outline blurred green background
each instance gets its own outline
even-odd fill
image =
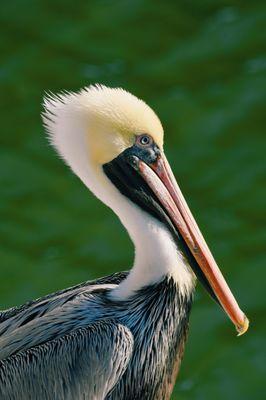
[[[1,2],[0,13],[1,154],[0,163],[1,197],[0,236],[0,306],[5,308],[79,282],[129,268],[133,259],[133,248],[125,231],[111,211],[97,201],[59,159],[46,142],[40,118],[42,98],[45,91],[76,90],[88,84],[98,82],[113,86],[121,86],[147,101],[159,115],[164,125],[166,152],[183,191],[235,295],[251,320],[250,332],[237,339],[232,324],[199,286],[192,312],[190,334],[180,375],[172,398],[181,400],[232,399],[265,399],[266,351],[265,322],[265,296],[266,272],[264,259],[266,232],[264,221],[265,213],[265,149],[266,55],[265,51],[266,35],[266,3],[262,1],[163,1],[141,0],[113,1],[12,1]]]

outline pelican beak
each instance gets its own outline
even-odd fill
[[[247,331],[249,324],[248,319],[239,307],[221,272],[214,259],[191,213],[171,170],[170,166],[163,153],[154,162],[147,163],[138,158],[138,163],[137,170],[156,197],[170,218],[174,226],[185,242],[196,262],[222,307],[234,324],[239,335],[243,334]]]

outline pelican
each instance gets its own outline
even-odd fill
[[[248,328],[248,319],[239,307],[212,255],[189,209],[171,170],[163,150],[163,129],[160,121],[153,110],[143,101],[122,89],[96,85],[85,88],[77,93],[64,92],[58,95],[47,95],[44,101],[43,120],[50,142],[65,162],[95,196],[113,210],[127,230],[135,246],[134,264],[129,272],[116,273],[93,281],[89,281],[7,310],[0,313],[0,400],[102,400],[164,400],[170,398],[179,369],[187,337],[189,316],[197,277],[212,297],[224,310],[234,324],[239,335],[243,334]]]

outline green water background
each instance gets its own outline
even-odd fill
[[[266,23],[266,3],[262,1],[157,1],[141,0],[111,1],[2,1],[0,7],[0,83],[1,87],[0,210],[0,306],[5,308],[85,280],[128,268],[133,261],[133,247],[125,231],[111,211],[95,199],[54,153],[44,136],[40,118],[41,104],[44,91],[76,90],[88,84],[98,82],[113,86],[122,86],[148,102],[160,116],[165,129],[165,149],[176,176],[192,210],[232,289],[251,321],[250,332],[237,339],[232,324],[199,286],[192,312],[190,334],[180,375],[172,398],[182,400],[266,399],[265,287],[266,283],[265,248],[265,177]]]

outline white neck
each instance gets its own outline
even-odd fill
[[[131,218],[124,219],[120,217],[135,245],[135,255],[134,264],[128,276],[118,287],[113,290],[113,297],[125,299],[141,288],[161,281],[165,276],[171,276],[175,280],[179,287],[181,292],[190,292],[194,286],[194,276],[187,262],[182,255],[172,238],[170,233],[164,225],[143,211],[142,211],[132,204],[132,208],[135,207],[135,211]]]
[[[92,188],[95,194],[116,213],[127,230],[135,246],[135,255],[134,264],[128,276],[118,287],[114,289],[112,294],[115,298],[124,299],[132,295],[137,290],[143,287],[160,281],[166,276],[172,276],[177,283],[181,292],[189,292],[193,289],[195,281],[194,275],[187,261],[179,250],[170,233],[165,226],[147,213],[143,211],[120,193],[110,181],[105,176],[101,178],[106,181],[99,185],[99,180],[97,185]],[[100,190],[100,188],[105,188],[105,190]]]
[[[119,192],[117,188],[113,185],[105,175],[102,169],[95,170],[91,170],[86,159],[83,164],[80,157],[80,169],[73,169],[85,184],[98,198],[115,212],[127,230],[135,246],[135,257],[133,266],[127,278],[113,290],[112,296],[118,299],[125,299],[131,296],[136,291],[141,288],[154,283],[159,282],[166,276],[172,276],[177,283],[182,293],[189,292],[193,289],[195,282],[195,277],[187,261],[182,255],[167,228],[161,223],[147,213],[143,211]]]

